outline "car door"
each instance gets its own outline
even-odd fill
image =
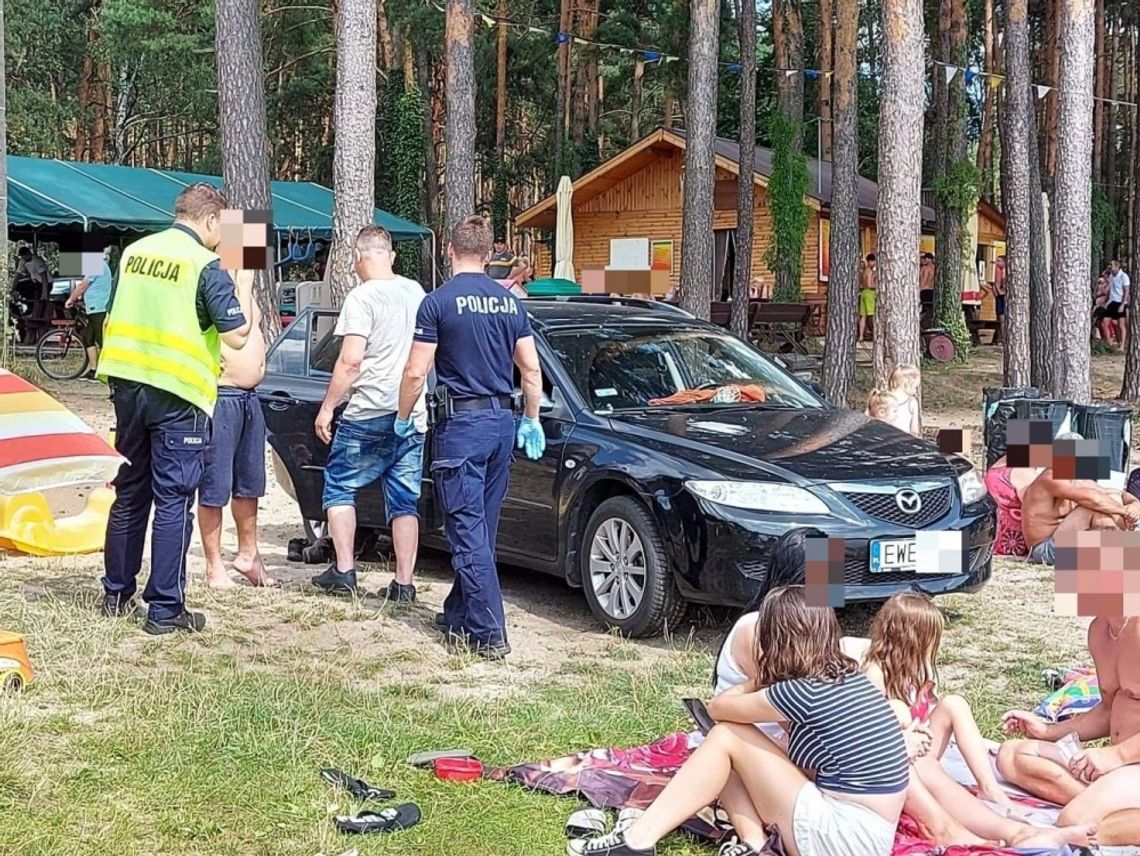
[[[271,446],[288,470],[303,519],[318,521],[324,518],[321,499],[329,448],[315,436],[314,423],[327,390],[340,348],[341,339],[334,335],[337,311],[317,309],[304,312],[286,330],[267,355],[267,372],[258,392],[262,402]],[[363,527],[383,527],[385,522],[382,492],[378,484],[373,484],[361,491],[357,499],[359,525]],[[343,407],[338,409],[334,429],[338,421]]]
[[[521,449],[514,448],[508,491],[502,509],[496,547],[500,553],[546,562],[555,562],[559,556],[558,533],[558,516],[556,486],[566,445],[574,428],[574,421],[566,398],[552,379],[545,364],[543,370],[544,394],[539,416],[546,436],[546,449],[537,461],[530,460]],[[516,389],[518,385],[518,373],[516,368]]]

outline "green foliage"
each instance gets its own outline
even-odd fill
[[[796,123],[775,110],[770,119],[769,129],[772,146],[772,172],[767,189],[767,197],[771,215],[773,235],[765,256],[765,264],[777,275],[772,299],[782,302],[796,302],[801,298],[800,284],[803,262],[803,249],[809,218],[809,210],[803,201],[809,182],[806,158],[802,151],[795,151]]]
[[[1092,232],[1091,251],[1092,257],[1091,262],[1094,268],[1099,271],[1105,267],[1108,260],[1103,258],[1103,248],[1106,242],[1110,243],[1116,240],[1120,234],[1120,223],[1115,209],[1111,201],[1100,184],[1094,184],[1092,191],[1092,213],[1091,222]]]
[[[961,302],[961,278],[962,260],[966,251],[965,240],[967,223],[976,205],[978,196],[979,174],[973,161],[968,159],[949,164],[944,175],[938,176],[934,181],[934,191],[938,207],[958,219],[956,233],[958,237],[957,246],[939,250],[939,254],[950,253],[950,258],[957,261],[955,266],[951,268],[950,285],[946,287],[936,287],[935,325],[945,330],[955,343],[955,359],[963,363],[968,357],[971,341]]]
[[[424,97],[418,88],[413,87],[402,92],[394,100],[392,111],[392,130],[388,146],[389,158],[385,165],[392,175],[392,194],[388,210],[412,222],[418,222],[422,216],[422,190],[425,165],[425,150],[423,121]],[[403,242],[397,246],[399,272],[409,277],[419,279],[422,256],[419,242]]]
[[[963,227],[966,225],[975,207],[978,196],[979,174],[973,161],[968,159],[947,165],[945,174],[935,178],[933,186],[936,199],[940,206],[957,214]]]

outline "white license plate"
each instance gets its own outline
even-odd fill
[[[909,571],[914,571],[917,567],[917,543],[915,539],[900,539],[896,540],[876,540],[871,542],[870,551],[870,573],[885,573]]]

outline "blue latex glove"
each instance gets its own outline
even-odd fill
[[[398,438],[403,439],[410,437],[417,433],[417,429],[415,424],[414,417],[405,420],[397,417],[394,424],[394,430]]]
[[[516,435],[517,447],[524,450],[527,457],[532,460],[538,460],[542,455],[546,446],[546,438],[539,419],[524,417],[519,420]]]

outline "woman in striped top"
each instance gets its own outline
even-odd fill
[[[755,812],[755,828],[773,824],[779,831],[789,856],[889,856],[909,779],[908,759],[902,733],[889,703],[840,649],[840,627],[832,608],[808,605],[802,585],[773,589],[760,607],[758,644],[766,652],[755,680],[726,692],[709,702],[708,711],[718,723],[645,814],[626,828],[589,841],[578,851],[586,856],[652,856],[656,842],[723,793],[747,793]],[[752,723],[783,722],[791,737],[787,755]],[[741,856],[759,851],[763,841],[749,841],[736,851]]]

